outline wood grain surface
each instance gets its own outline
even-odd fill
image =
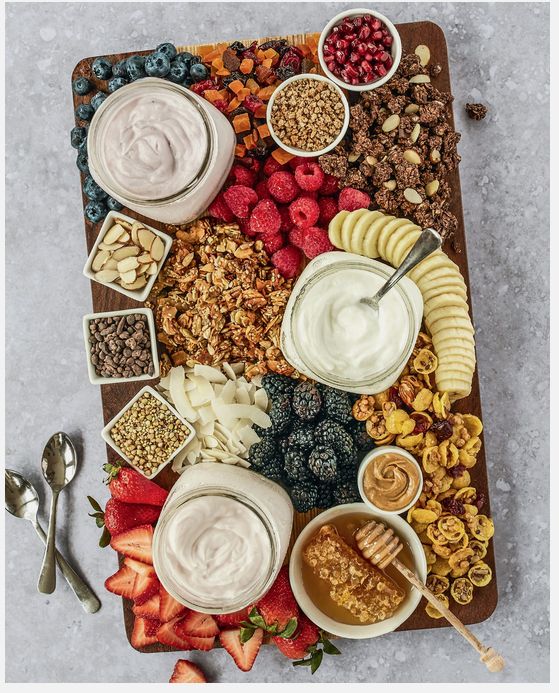
[[[437,88],[444,91],[451,91],[449,67],[446,41],[442,28],[431,22],[416,22],[397,25],[402,41],[404,52],[412,52],[419,43],[428,45],[431,52],[431,61],[441,64],[442,72],[432,81]],[[493,545],[491,540],[485,560],[493,569],[493,581],[483,589],[476,589],[474,599],[470,604],[462,606],[452,603],[452,610],[466,624],[478,623],[488,618],[496,608],[498,597]],[[459,174],[456,169],[447,177],[453,191],[451,210],[459,220],[453,247],[449,244],[444,248],[448,255],[458,264],[469,290],[469,278]],[[128,383],[101,386],[104,422],[106,423],[146,384],[155,385],[155,380],[150,382]],[[93,310],[97,312],[134,308],[143,305],[96,282],[91,282]],[[445,619],[432,620],[424,611],[426,602],[424,598],[412,616],[397,630],[410,630],[449,627]],[[485,450],[483,445],[476,465],[471,471],[472,485],[485,494],[487,500],[483,511],[490,516],[490,507]],[[471,394],[454,405],[455,411],[475,414],[483,420],[481,406],[477,369],[473,381]],[[306,524],[321,511],[316,510],[306,513],[295,513],[292,543]],[[84,217],[87,249],[89,254],[100,228],[100,224],[93,224]],[[123,599],[123,610],[126,631],[129,641],[134,621],[131,601]],[[91,79],[89,67],[95,56],[83,59],[75,68],[71,79],[84,75]],[[169,488],[177,477],[168,466],[155,480],[163,486]],[[164,225],[130,211],[125,208],[123,212],[168,232],[169,228]],[[136,54],[147,55],[151,50],[137,52],[106,56],[114,61]],[[303,43],[307,35],[301,34],[284,37],[295,45]],[[160,645],[153,645],[140,650],[144,652],[169,651],[173,649]],[[107,456],[110,462],[119,458],[116,452],[107,445]],[[84,97],[74,96],[74,105],[89,101],[91,94]],[[196,53],[202,46],[192,45],[179,48]],[[469,235],[469,242],[475,242],[475,229]],[[98,82],[99,89],[104,87],[103,83]],[[83,203],[87,205],[87,199],[83,195]],[[274,37],[258,39],[264,41]]]

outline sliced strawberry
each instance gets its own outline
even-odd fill
[[[193,649],[190,643],[189,643],[178,635],[175,631],[175,626],[182,616],[176,616],[175,618],[161,625],[157,632],[157,640],[162,644],[176,649],[187,650]]]
[[[187,611],[186,607],[177,601],[166,591],[162,585],[160,587],[160,613],[159,617],[162,622],[167,622],[179,615],[183,615]]]
[[[152,565],[147,564],[129,557],[125,557],[124,563],[137,573],[138,573],[151,578],[156,577],[156,572]]]
[[[189,636],[183,638],[186,643],[190,646],[190,649],[194,649],[204,651],[209,651],[213,649],[215,641],[215,637],[203,637]],[[176,633],[176,627],[175,630]]]
[[[232,657],[240,670],[245,671],[249,671],[252,667],[260,648],[263,639],[264,631],[257,627],[252,636],[247,642],[243,644],[240,639],[241,629],[230,629],[221,631],[219,637],[221,644]]]
[[[106,579],[105,584],[105,588],[109,591],[120,596],[132,599],[134,594],[134,586],[137,575],[129,566],[123,565],[116,573]]]
[[[160,597],[159,593],[156,593],[143,604],[136,604],[131,608],[136,616],[141,617],[148,618],[160,621]]]
[[[232,613],[215,615],[214,617],[217,622],[219,626],[236,626],[242,624],[240,623],[248,619],[251,607],[245,607],[247,608]]]
[[[219,633],[219,626],[211,615],[197,612],[191,611],[177,624],[176,631],[182,637],[194,636],[204,638],[215,636]]]
[[[148,601],[152,597],[159,592],[159,588],[160,584],[158,579],[139,574],[138,573],[135,581],[133,598],[136,605],[141,605]]]
[[[199,667],[190,661],[183,659],[179,659],[175,666],[171,677],[169,683],[206,683],[207,681],[205,675]]]
[[[112,537],[110,544],[113,549],[125,556],[135,559],[144,563],[153,564],[152,553],[153,529],[152,525],[141,525],[116,535]]]
[[[131,637],[131,643],[134,648],[138,649],[158,642],[156,635],[148,635],[146,632],[146,619],[136,617]]]
[[[158,619],[144,618],[144,629],[146,636],[151,637],[156,636],[159,629],[162,624]]]

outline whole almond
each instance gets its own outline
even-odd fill
[[[404,112],[407,114],[414,114],[419,112],[419,105],[414,103],[413,103],[411,104],[410,104],[406,107]]]
[[[406,161],[410,163],[418,165],[421,164],[421,158],[418,153],[414,150],[409,149],[404,151],[403,156]]]
[[[386,189],[390,191],[394,191],[396,187],[396,180],[392,179],[387,181],[386,180],[383,184],[383,185]]]
[[[360,153],[355,152],[351,152],[348,156],[348,161],[351,163],[353,163],[357,161],[361,155],[360,154]]]
[[[428,197],[432,196],[437,193],[437,192],[439,188],[439,180],[435,179],[426,184],[425,189],[426,193]]]
[[[421,204],[423,201],[419,193],[415,189],[411,188],[406,188],[404,191],[404,196],[407,201],[413,204]]]
[[[382,125],[382,130],[385,132],[389,132],[393,130],[399,126],[400,122],[400,116],[397,114],[393,114],[384,121]]]
[[[430,153],[430,158],[431,162],[436,163],[440,162],[441,160],[441,155],[439,150],[437,149],[433,149]]]
[[[419,74],[410,78],[409,81],[410,84],[421,84],[430,83],[430,80],[431,81],[429,76],[424,74]]]
[[[414,52],[420,59],[420,63],[423,68],[429,63],[431,55],[429,47],[423,44],[421,44],[416,47]]]
[[[419,137],[421,131],[421,127],[419,123],[416,123],[410,135],[410,138],[413,143],[415,143]]]
[[[378,161],[376,157],[372,155],[368,155],[365,160],[368,165],[374,166]]]

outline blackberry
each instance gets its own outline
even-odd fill
[[[333,488],[331,484],[321,484],[318,488],[317,507],[321,509],[326,509],[333,506],[334,504]]]
[[[333,492],[334,499],[337,504],[346,504],[361,501],[357,486],[356,484],[349,482],[345,482],[335,486]]]
[[[316,418],[320,411],[322,400],[318,388],[313,383],[306,381],[298,384],[295,388],[293,394],[292,406],[294,411],[301,420],[310,421]]]
[[[281,394],[292,394],[297,382],[290,377],[275,373],[268,373],[262,377],[261,385],[272,398],[276,395]]]
[[[295,508],[299,512],[306,512],[317,506],[319,493],[316,485],[309,482],[301,482],[291,490],[291,499]]]
[[[298,482],[310,481],[312,478],[307,466],[306,456],[303,450],[295,448],[292,448],[285,453],[283,468],[287,478],[290,483],[294,484]]]
[[[283,468],[282,463],[280,458],[277,454],[273,457],[265,459],[263,466],[259,470],[260,473],[270,479],[276,481],[283,481]]]
[[[332,388],[326,386],[322,389],[323,407],[323,411],[327,417],[345,425],[349,424],[352,420],[351,407],[350,399],[348,393]]]
[[[348,484],[356,487],[357,482],[358,468],[357,466],[338,466],[338,468],[335,482],[337,486]]]
[[[291,400],[290,396],[287,394],[281,394],[272,399],[272,406],[269,412],[269,414],[272,424],[272,431],[276,436],[285,433],[292,419]]]
[[[322,481],[333,481],[336,477],[338,462],[335,451],[330,447],[319,445],[314,448],[310,454],[308,464],[310,469],[316,477]]]
[[[348,465],[354,462],[356,455],[356,450],[351,436],[339,422],[327,419],[318,424],[315,430],[315,436],[317,443],[334,448],[337,455],[338,460],[341,464]]]
[[[372,450],[375,446],[375,441],[367,434],[365,422],[355,421],[355,425],[351,425],[351,433],[356,450],[361,451],[367,451]]]
[[[287,438],[280,438],[277,442],[278,448],[282,455],[285,455],[290,447]]]
[[[266,437],[259,442],[254,444],[250,447],[248,459],[252,466],[260,470],[265,465],[266,461],[277,457],[277,448],[275,440],[270,437]]]
[[[253,428],[254,432],[257,434],[260,439],[271,437],[273,437],[273,430],[272,426],[268,426],[267,428],[263,428],[257,425],[254,425]]]
[[[315,445],[315,431],[312,424],[305,423],[300,421],[297,421],[287,439],[289,447],[299,447],[304,450],[311,450]]]

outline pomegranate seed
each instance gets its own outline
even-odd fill
[[[351,80],[351,84],[354,85],[358,85],[359,83],[359,79],[355,78],[352,78]]]
[[[373,15],[367,14],[363,16],[363,20],[367,23],[370,24],[374,19]]]
[[[381,28],[382,24],[380,20],[376,18],[372,18],[371,25],[371,29],[376,32],[377,31]]]
[[[385,52],[386,51],[381,51],[378,57],[378,59],[382,62],[386,62],[390,57],[389,53]]]
[[[335,53],[335,57],[338,63],[343,64],[345,61],[345,56],[346,58],[345,52],[341,51],[342,50],[337,50]]]
[[[340,39],[336,41],[335,45],[336,49],[343,49],[347,48],[348,44],[348,42],[347,41],[343,39]]]
[[[375,41],[379,41],[383,39],[383,35],[381,31],[376,31],[372,34],[372,37]]]
[[[374,57],[374,54],[370,52],[367,52],[364,57],[365,57],[366,60],[370,62],[373,61]]]
[[[355,17],[353,20],[353,25],[356,27],[360,27],[363,25],[364,19],[363,17]]]
[[[349,58],[351,63],[356,63],[360,58],[359,54],[356,52],[351,52]]]
[[[392,67],[393,63],[393,61],[391,57],[389,56],[387,60],[385,61],[384,65],[387,70],[388,70]]]
[[[338,33],[340,31],[340,27],[338,26],[334,26],[332,29],[331,33],[334,34]]]
[[[384,77],[387,73],[388,71],[384,65],[383,64],[379,64],[377,68],[377,72],[380,77]]]
[[[331,56],[333,55],[333,51],[331,47],[329,46],[325,46],[323,50],[323,54],[326,58],[326,56]]]
[[[362,43],[360,43],[357,47],[357,51],[359,54],[360,55],[364,55],[367,53],[367,49],[366,44]]]
[[[358,74],[357,70],[351,65],[349,65],[346,67],[346,71],[348,75],[348,76],[352,78],[357,76]]]
[[[363,26],[360,30],[358,35],[360,40],[364,41],[364,40],[368,39],[371,33],[371,29],[367,26]]]
[[[393,37],[391,36],[386,36],[383,42],[384,46],[386,47],[390,47],[393,43]]]
[[[372,69],[371,63],[365,60],[363,60],[360,64],[361,68],[367,73],[369,73],[373,70]]]

